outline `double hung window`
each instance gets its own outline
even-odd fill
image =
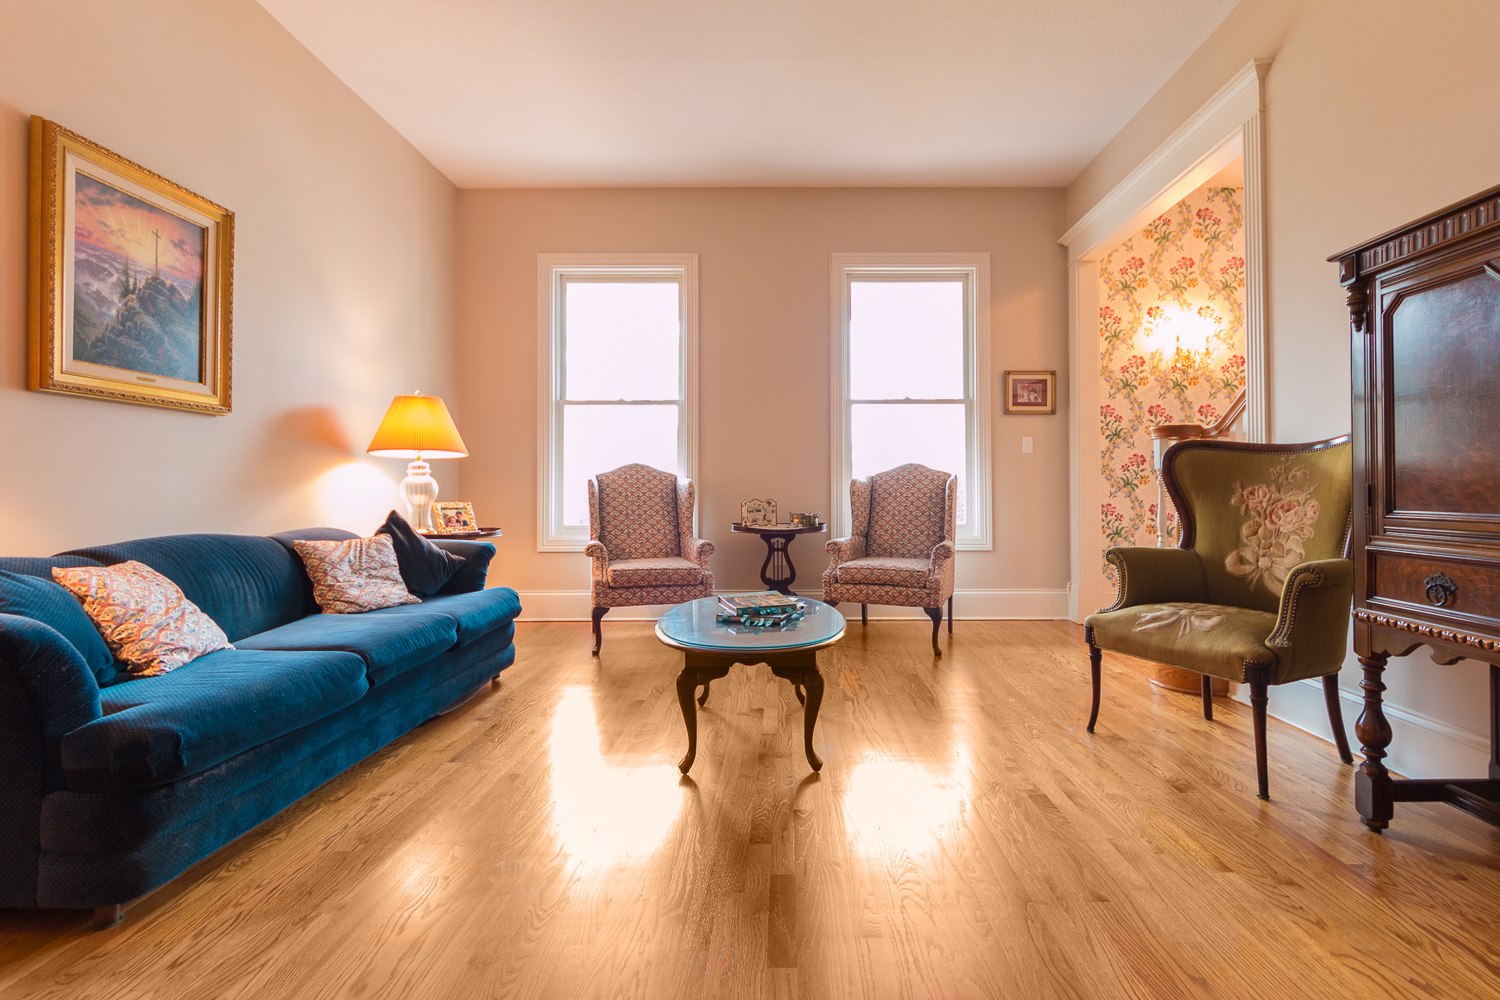
[[[633,461],[691,478],[696,444],[696,255],[539,255],[539,519],[538,548],[543,551],[578,551],[589,538],[587,479]]]
[[[988,254],[834,254],[832,270],[832,355],[834,531],[848,534],[848,482],[913,461],[958,476],[957,547],[964,549],[990,549],[988,366]]]

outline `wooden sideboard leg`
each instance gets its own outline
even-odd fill
[[[1269,669],[1259,664],[1247,665],[1246,677],[1251,689],[1250,697],[1252,708],[1257,773],[1258,797],[1268,801],[1267,720]]]
[[[1489,767],[1489,775],[1492,780],[1500,780],[1500,665],[1490,664],[1490,687],[1491,739],[1492,757]]]
[[[115,926],[123,920],[123,907],[120,903],[108,906],[96,907],[93,912],[93,930],[97,932],[108,929]]]
[[[1383,712],[1383,692],[1387,689],[1381,678],[1389,658],[1386,653],[1374,653],[1358,657],[1365,674],[1360,686],[1364,694],[1364,706],[1355,727],[1365,759],[1356,775],[1355,790],[1356,807],[1366,826],[1373,831],[1379,832],[1387,827],[1393,815],[1394,799],[1392,781],[1383,761],[1392,738],[1391,727]]]
[[[1347,764],[1352,764],[1353,760],[1343,722],[1337,673],[1322,677],[1326,706],[1340,759]]]
[[[1204,673],[1201,680],[1202,703],[1204,720],[1213,721],[1213,677]]]
[[[1089,720],[1086,728],[1089,733],[1094,733],[1100,704],[1101,670],[1102,651],[1094,644],[1092,627],[1088,627],[1086,631],[1086,639],[1089,649],[1090,668],[1092,684],[1092,700]]]

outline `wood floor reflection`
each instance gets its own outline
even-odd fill
[[[466,706],[409,734],[131,908],[120,928],[91,934],[86,914],[0,911],[0,997],[21,998],[388,997],[439,998],[887,998],[1500,997],[1500,832],[1445,806],[1403,805],[1385,838],[1364,832],[1352,809],[1352,774],[1326,742],[1271,721],[1271,803],[1256,800],[1248,710],[1221,700],[1214,723],[1203,722],[1197,697],[1153,690],[1139,664],[1107,654],[1099,734],[1086,734],[1087,663],[1077,628],[1061,623],[959,622],[935,661],[924,623],[873,622],[821,657],[827,687],[816,742],[826,765],[814,776],[801,753],[800,705],[766,667],[739,667],[712,687],[691,780],[675,772],[685,741],[673,683],[680,661],[641,624],[607,623],[603,657],[591,658],[587,624],[521,625],[517,666]]]

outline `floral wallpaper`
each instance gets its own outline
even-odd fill
[[[1196,190],[1105,256],[1100,267],[1101,475],[1103,479],[1101,570],[1112,591],[1116,584],[1114,568],[1103,560],[1103,549],[1116,545],[1155,545],[1158,491],[1149,427],[1170,423],[1214,423],[1245,385],[1245,270],[1242,221],[1243,189],[1205,186]],[[1176,526],[1169,510],[1168,537],[1175,541]]]

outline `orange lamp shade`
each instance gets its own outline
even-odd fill
[[[442,399],[417,393],[412,395],[397,395],[393,400],[367,449],[368,454],[379,457],[418,459],[462,458],[468,455],[467,448]]]

